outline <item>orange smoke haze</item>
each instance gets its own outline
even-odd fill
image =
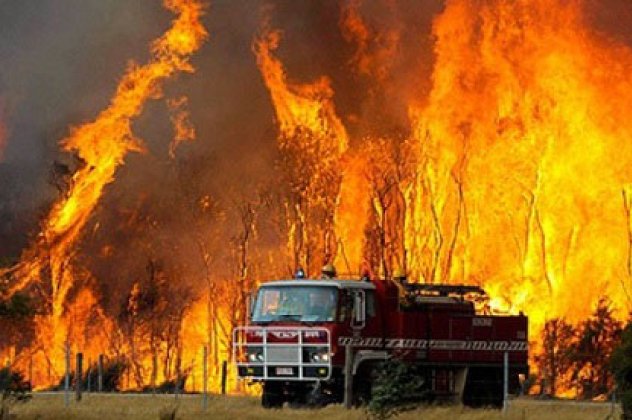
[[[4,156],[4,151],[6,147],[7,143],[8,135],[8,129],[6,125],[6,120],[3,107],[2,101],[0,98],[0,161],[2,161]]]

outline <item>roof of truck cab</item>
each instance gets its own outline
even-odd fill
[[[336,287],[340,289],[366,289],[370,290],[375,289],[375,285],[369,281],[350,280],[332,279],[293,279],[289,280],[279,280],[266,282],[261,284],[261,287],[284,286],[282,287],[293,286],[325,286]]]

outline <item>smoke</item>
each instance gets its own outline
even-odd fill
[[[4,149],[5,149],[8,137],[8,130],[4,122],[6,119],[3,102],[0,97],[0,162],[2,162],[4,155]]]
[[[609,0],[605,1],[595,0],[585,0],[584,5],[584,15],[586,23],[593,31],[601,36],[608,42],[620,43],[628,47],[632,47],[632,3],[626,0]]]
[[[3,2],[0,13],[0,85],[8,118],[5,122],[11,133],[11,140],[5,149],[4,160],[0,165],[0,250],[2,254],[16,257],[28,241],[28,236],[39,230],[38,222],[56,196],[56,191],[49,185],[49,174],[54,161],[71,162],[71,157],[60,152],[59,140],[68,134],[69,127],[91,119],[106,105],[119,77],[132,57],[142,58],[147,44],[168,22],[168,13],[161,10],[159,2],[121,1],[75,1],[45,0],[36,4],[25,2]]]

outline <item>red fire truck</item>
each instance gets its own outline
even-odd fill
[[[508,361],[508,391],[513,394],[520,390],[520,377],[528,374],[527,318],[523,315],[507,316],[492,315],[485,307],[485,292],[477,286],[425,284],[409,284],[392,280],[371,279],[367,277],[356,280],[326,279],[297,279],[267,282],[261,285],[251,305],[249,325],[236,328],[233,333],[233,349],[239,378],[263,383],[262,406],[279,407],[286,403],[320,404],[343,401],[345,370],[353,375],[353,397],[356,402],[370,397],[371,384],[379,367],[388,359],[397,359],[413,366],[427,385],[429,395],[436,400],[451,400],[474,406],[503,404],[505,356]],[[346,353],[352,355],[346,367]]]

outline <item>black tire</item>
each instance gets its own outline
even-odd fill
[[[503,385],[502,372],[500,369],[488,368],[472,368],[469,372],[463,396],[463,404],[467,406],[478,408],[483,407],[501,408],[503,404]]]
[[[278,382],[269,381],[264,383],[262,396],[261,403],[263,408],[282,408],[284,401],[284,396],[283,391],[282,384]]]
[[[366,363],[360,368],[354,378],[353,383],[353,405],[356,407],[365,406],[369,404],[372,398],[373,384],[377,377],[377,371],[375,365]]]
[[[305,408],[308,403],[308,389],[300,384],[292,384],[295,385],[288,389],[287,401],[290,408]]]

